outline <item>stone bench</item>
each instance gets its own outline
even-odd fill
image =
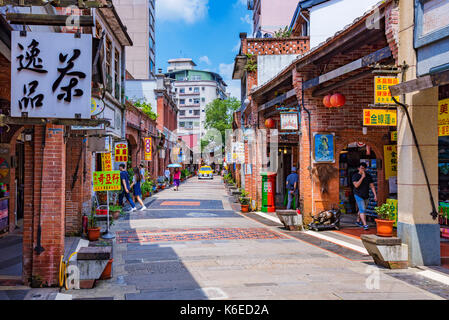
[[[78,251],[77,256],[77,264],[79,272],[80,282],[80,289],[94,288],[95,280],[99,279],[105,268],[111,258],[112,252],[112,246],[106,246],[104,247],[83,247]]]
[[[372,256],[376,264],[390,269],[404,269],[408,267],[408,246],[402,243],[401,239],[397,237],[382,237],[375,235],[362,235],[361,239],[364,245],[370,256]]]
[[[292,231],[299,230],[303,230],[303,219],[302,215],[298,215],[296,211],[297,210],[276,210],[276,214],[279,219],[283,224],[285,228],[290,230]]]

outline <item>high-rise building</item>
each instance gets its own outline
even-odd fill
[[[114,4],[120,17],[127,28],[127,31],[133,42],[133,46],[126,49],[126,61],[127,71],[131,74],[134,79],[154,79],[156,74],[155,59],[155,0],[116,0]]]
[[[289,26],[291,21],[292,16],[298,4],[298,0],[247,0],[248,10],[253,10],[253,37],[257,38],[268,37],[273,37],[274,32]]]
[[[206,133],[205,126],[205,109],[208,104],[216,99],[225,99],[228,97],[226,93],[226,84],[221,76],[214,72],[198,70],[193,69],[196,65],[192,59],[181,58],[183,59],[173,59],[168,61],[169,64],[166,76],[174,80],[174,85],[177,104],[179,110],[178,117],[178,134],[186,143],[192,149]]]

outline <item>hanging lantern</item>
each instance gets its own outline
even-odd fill
[[[265,120],[265,127],[269,129],[271,129],[275,127],[275,123],[273,119],[271,118],[269,118]]]
[[[346,101],[346,100],[345,96],[339,93],[336,93],[332,95],[330,99],[330,104],[331,102],[332,107],[340,107],[344,105]]]
[[[330,100],[331,99],[331,95],[330,94],[326,95],[323,99],[323,102],[324,106],[328,107],[328,108],[332,107]]]

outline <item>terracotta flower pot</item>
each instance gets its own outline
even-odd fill
[[[395,221],[393,220],[389,220],[375,219],[375,220],[377,227],[377,235],[383,237],[392,237],[393,235],[393,225]]]
[[[120,211],[113,211],[112,214],[113,219],[116,220],[118,219],[120,215]]]
[[[112,276],[112,267],[113,259],[110,259],[107,264],[105,268],[100,277],[101,280],[110,279]]]
[[[95,241],[99,239],[100,235],[100,227],[97,227],[93,228],[88,228],[88,239],[91,241]]]
[[[241,204],[241,212],[249,212],[249,205],[245,205]]]

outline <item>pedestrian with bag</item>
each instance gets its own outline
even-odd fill
[[[295,172],[297,171],[296,167],[292,167],[292,173],[287,176],[286,183],[286,188],[288,193],[288,197],[287,210],[291,210],[291,204],[294,197],[296,202],[297,198],[298,200],[298,174]],[[295,209],[297,207],[295,202]]]
[[[175,186],[174,191],[179,191],[180,180],[181,174],[181,170],[180,172],[179,168],[175,168],[174,171],[173,181]]]
[[[140,170],[141,180],[142,183],[145,182],[145,167],[143,163],[142,162],[139,166]]]
[[[366,209],[368,204],[369,196],[369,190],[371,189],[374,195],[374,201],[378,202],[377,201],[377,196],[373,180],[370,174],[366,172],[367,164],[362,162],[358,165],[358,172],[352,176],[352,180],[354,187],[354,195],[358,208],[357,225],[364,228],[364,230],[368,230],[369,228],[366,221]]]
[[[133,183],[130,185],[132,186],[134,195],[139,203],[142,207],[141,207],[140,211],[145,210],[147,209],[143,202],[141,198],[142,196],[141,185],[142,177],[139,168],[135,167],[133,170],[134,172]]]
[[[130,190],[131,190],[129,182],[129,176],[127,171],[126,170],[126,165],[122,162],[119,166],[120,174],[120,178],[122,191],[119,196],[119,205],[123,207],[123,199],[125,196],[132,208],[129,212],[132,212],[137,210],[133,201],[130,195]]]

